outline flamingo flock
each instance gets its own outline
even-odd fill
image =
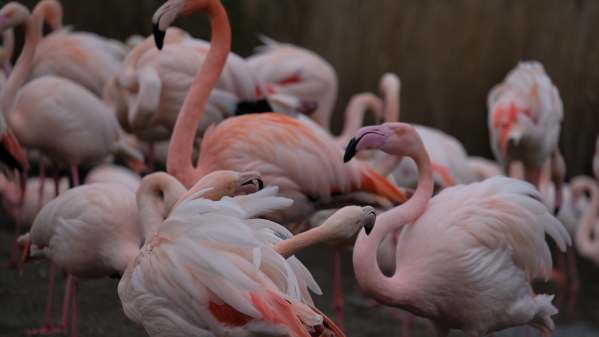
[[[312,51],[265,37],[256,54],[245,58],[231,52],[232,31],[227,12],[220,0],[168,0],[153,14],[154,36],[133,35],[126,43],[63,27],[63,8],[57,0],[42,0],[32,9],[13,1],[0,8],[2,44],[0,51],[0,194],[5,212],[15,223],[15,243],[10,264],[22,273],[32,260],[50,260],[51,267],[43,326],[25,331],[26,335],[78,334],[79,281],[109,277],[118,279],[119,309],[151,337],[194,336],[345,336],[341,264],[343,250],[352,250],[354,277],[362,296],[428,320],[439,337],[458,329],[470,337],[482,337],[510,327],[530,325],[548,336],[556,327],[552,317],[565,307],[566,293],[570,307],[575,306],[578,288],[577,253],[599,265],[599,136],[593,162],[594,177],[580,176],[566,182],[566,164],[557,146],[565,111],[560,94],[543,65],[535,61],[520,62],[500,84],[490,89],[487,108],[490,143],[496,160],[470,156],[457,138],[430,126],[401,123],[400,77],[392,72],[382,75],[378,93],[356,93],[347,106],[342,134],[334,135],[330,129],[340,83],[332,65]],[[317,308],[312,296],[324,294],[317,281],[297,254],[324,243],[335,250],[333,319]],[[211,41],[202,41],[171,25],[180,17],[202,12],[210,16]],[[61,271],[68,273],[60,321],[53,320],[56,274]],[[534,291],[532,281],[558,283],[558,296]],[[24,27],[25,41],[21,53],[15,54],[14,29]],[[365,115],[370,112],[378,125],[365,126]],[[52,29],[44,35],[45,23]]]

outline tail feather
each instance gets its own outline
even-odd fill
[[[386,198],[395,203],[400,204],[406,202],[407,198],[403,192],[396,186],[392,184],[389,180],[379,174],[372,168],[367,167],[362,170],[361,175],[361,190],[375,194]]]

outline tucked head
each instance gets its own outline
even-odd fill
[[[0,33],[7,29],[15,27],[21,24],[27,20],[30,16],[30,11],[24,6],[16,2],[10,2],[0,9]]]
[[[207,175],[201,179],[186,193],[180,198],[177,204],[199,192],[206,191],[201,194],[200,198],[216,201],[228,196],[230,197],[255,193],[263,189],[264,185],[261,176],[258,172],[246,172],[242,173],[233,171],[216,171]]]
[[[350,161],[358,152],[366,150],[380,150],[387,153],[402,156],[417,157],[423,151],[424,146],[420,137],[413,127],[404,123],[387,123],[382,125],[366,127],[361,129],[356,133],[354,138],[350,141],[346,149],[344,160],[346,162]]]
[[[374,227],[376,219],[376,214],[374,208],[369,206],[365,207],[349,206],[341,209],[336,212],[321,225],[320,229],[325,232],[326,242],[333,244],[342,243],[352,239],[363,227],[367,235],[369,235]]]

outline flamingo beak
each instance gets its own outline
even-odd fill
[[[238,187],[236,188],[235,195],[239,195],[255,193],[262,190],[264,187],[264,183],[259,173],[255,172],[243,173],[240,179]]]
[[[361,139],[352,138],[346,147],[346,151],[344,157],[344,162],[346,163],[352,160],[357,154],[357,146]]]
[[[161,30],[159,26],[160,18],[153,24],[153,34],[155,42],[156,45],[159,50],[162,50],[164,46],[164,42],[166,34],[166,31]]]
[[[371,234],[371,233],[374,228],[376,220],[376,214],[374,210],[370,207],[369,206],[369,210],[365,220],[364,229],[367,236]]]
[[[25,152],[14,135],[10,130],[6,130],[0,139],[0,161],[6,164],[11,168],[21,170],[25,170],[29,169],[29,164]]]

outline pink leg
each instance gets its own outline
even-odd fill
[[[55,197],[57,197],[59,195],[60,191],[60,182],[59,169],[55,164],[53,167],[53,179],[54,185]]]
[[[336,315],[336,322],[339,327],[343,330],[344,316],[344,303],[343,294],[342,271],[342,258],[341,249],[337,248],[335,252],[335,264],[333,294],[334,292],[334,304]]]
[[[69,321],[69,316],[71,305],[73,301],[74,292],[76,292],[76,282],[75,277],[69,274],[67,278],[67,283],[65,287],[65,292],[63,300],[62,313],[62,318],[60,328],[66,333]]]
[[[77,337],[78,331],[78,280],[74,277],[73,288],[72,306],[71,317],[71,337]]]
[[[576,252],[574,248],[570,247],[566,252],[568,259],[568,263],[569,269],[568,269],[570,288],[570,298],[569,309],[570,313],[574,314],[576,309],[578,292],[579,290],[579,280],[578,273]]]
[[[415,323],[416,317],[410,313],[406,312],[405,311],[401,318],[401,328],[402,334],[401,332],[402,337],[410,337],[411,335],[411,331]]]
[[[26,335],[43,335],[56,333],[59,330],[54,325],[52,321],[53,297],[53,291],[55,287],[55,280],[57,269],[58,269],[56,265],[52,264],[51,266],[49,278],[49,284],[47,296],[46,310],[45,314],[44,325],[42,328],[36,329],[31,329],[26,331]]]
[[[18,203],[16,206],[15,221],[15,237],[14,241],[13,250],[11,254],[10,266],[19,268],[19,256],[20,250],[17,241],[18,238],[21,234],[22,218],[22,214],[25,197],[27,180],[28,176],[27,172],[21,172],[19,176],[19,181],[20,193]]]

